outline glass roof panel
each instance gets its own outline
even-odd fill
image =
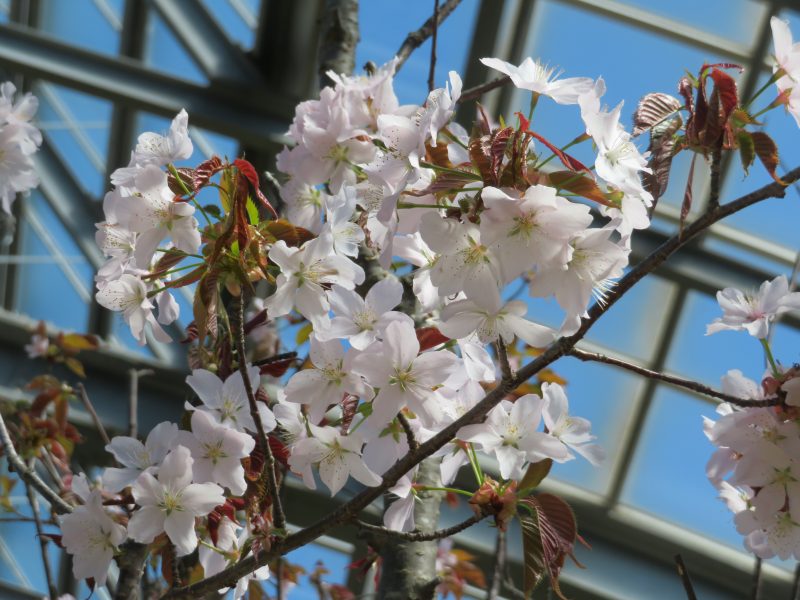
[[[101,198],[106,190],[105,176],[111,116],[113,109],[112,102],[51,83],[40,81],[34,87],[40,101],[40,107],[37,115],[44,133],[69,169],[83,187],[97,198]]]
[[[70,44],[104,54],[116,55],[119,51],[120,33],[122,28],[123,0],[71,0],[67,2],[56,0],[41,2],[41,29]]]
[[[405,2],[390,3],[382,2],[362,2],[360,8],[361,39],[356,52],[356,69],[359,73],[363,65],[370,60],[380,65],[390,60],[398,50],[408,32],[418,29],[431,14],[432,3],[428,0],[410,0]],[[443,86],[447,80],[449,70],[456,70],[463,78],[465,64],[479,4],[478,0],[464,0],[442,25],[438,32],[435,86]],[[430,39],[414,52],[403,66],[395,81],[395,90],[401,104],[410,103],[422,103],[427,95],[427,84],[431,44]]]
[[[10,0],[0,0],[0,23],[7,23],[9,19],[10,4]]]
[[[344,584],[349,572],[348,566],[351,561],[350,555],[318,544],[308,544],[286,555],[286,559],[290,564],[302,566],[306,573],[300,577],[300,583],[292,589],[289,595],[292,600],[319,600],[319,592],[308,580],[307,576],[314,572],[315,568],[320,564],[329,572],[322,577],[326,583],[333,583]],[[265,582],[265,586],[270,586],[271,582]]]
[[[144,60],[145,64],[157,70],[178,78],[189,80],[193,82],[203,84],[207,83],[208,79],[165,22],[156,11],[149,9],[146,30],[146,40]]]
[[[653,399],[622,495],[622,501],[729,544],[741,549],[741,536],[737,533],[732,521],[732,515],[723,502],[718,500],[714,489],[705,476],[705,462],[714,449],[703,433],[702,416],[715,417],[714,405],[667,387],[659,387]]]
[[[750,46],[754,43],[757,30],[753,25],[762,19],[767,9],[767,3],[756,0],[705,0],[701,3],[694,0],[671,0],[667,2],[655,2],[651,0],[621,0],[626,4],[634,5],[656,14],[662,15],[674,20],[689,23],[694,27],[735,41]]]
[[[41,193],[35,192],[28,198],[25,217],[22,221],[20,233],[22,244],[19,256],[26,261],[20,264],[16,306],[19,311],[35,319],[45,320],[60,328],[83,332],[88,330],[89,304],[93,297],[93,270],[49,206]]]
[[[214,17],[222,27],[231,41],[247,50],[251,49],[255,41],[255,35],[258,24],[258,18],[260,7],[260,0],[202,0],[203,5]]]

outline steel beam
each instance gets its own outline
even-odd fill
[[[239,46],[233,44],[202,3],[195,0],[149,0],[154,7],[210,80],[243,85],[250,88],[263,87],[263,81],[258,71]]]
[[[190,113],[192,124],[207,128],[238,139],[247,144],[258,147],[281,141],[294,109],[294,103],[286,97],[263,89],[239,90],[211,85],[205,87],[155,72],[130,59],[105,56],[66,44],[51,37],[13,25],[1,25],[0,30],[0,65],[24,74],[54,82],[114,101],[122,105],[171,117],[184,107]]]

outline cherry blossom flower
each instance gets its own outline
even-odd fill
[[[413,323],[410,317],[402,313],[390,310],[402,302],[403,286],[393,275],[376,282],[363,298],[354,291],[334,285],[328,296],[334,316],[328,329],[317,332],[319,340],[346,339],[354,349],[363,350],[382,335],[387,325],[394,321],[406,321]]]
[[[560,104],[576,104],[580,95],[590,90],[593,84],[593,80],[589,78],[573,78],[559,79],[560,73],[553,68],[527,57],[518,67],[496,58],[484,58],[480,59],[483,64],[509,76],[516,87],[529,90],[535,93],[551,97],[554,101]]]
[[[534,347],[544,347],[554,340],[554,333],[551,329],[524,319],[528,309],[524,301],[513,300],[501,306],[499,294],[486,303],[490,295],[486,294],[480,301],[460,300],[448,304],[441,314],[442,323],[438,326],[441,332],[454,339],[466,338],[475,331],[481,343],[485,344],[501,340],[506,344],[512,343],[515,336]]]
[[[237,371],[233,373],[223,382],[216,374],[204,369],[194,369],[186,381],[204,404],[196,407],[186,402],[186,410],[207,410],[220,424],[229,425],[238,431],[256,431],[256,426],[250,411],[249,401],[241,372]],[[264,403],[256,402],[263,427],[266,432],[272,431],[276,425],[275,417]],[[259,368],[251,365],[246,368],[253,392],[259,387],[260,381]]]
[[[85,503],[75,508],[71,513],[58,517],[62,535],[61,542],[68,553],[72,555],[72,567],[75,578],[79,580],[93,578],[98,585],[103,585],[106,580],[109,567],[115,553],[126,537],[126,528],[115,522],[106,512],[102,504],[102,498],[100,489],[91,490],[83,474],[73,478],[72,489]]]
[[[37,186],[39,181],[29,154],[24,151],[23,146],[20,142],[20,131],[18,127],[13,125],[0,126],[0,205],[7,214],[11,214],[11,205],[17,193],[27,191]]]
[[[339,403],[345,394],[352,394],[366,400],[370,399],[373,393],[372,388],[357,375],[351,371],[352,356],[346,356],[343,348],[339,340],[321,341],[313,334],[310,341],[310,358],[313,368],[301,370],[292,376],[285,387],[285,397],[288,402],[309,405],[309,418],[312,423],[318,423],[330,405]]]
[[[280,190],[281,197],[286,205],[286,215],[289,221],[298,226],[303,227],[318,235],[322,227],[322,218],[323,210],[328,194],[321,190],[302,181],[296,180],[290,180]]]
[[[191,483],[193,460],[188,448],[178,445],[167,454],[156,477],[144,471],[134,483],[132,490],[135,501],[141,508],[135,511],[129,522],[128,533],[133,540],[146,544],[151,543],[159,533],[165,532],[174,545],[178,556],[184,556],[192,552],[197,546],[198,540],[195,528],[195,518],[207,515],[217,506],[224,503],[225,499],[222,488],[214,483]]]
[[[772,31],[776,62],[773,68],[774,74],[781,70],[785,74],[776,81],[776,85],[780,93],[788,93],[786,107],[800,126],[800,95],[797,84],[800,79],[800,43],[794,43],[792,34],[788,22],[776,16],[772,16],[770,22]]]
[[[227,488],[236,496],[241,496],[246,490],[245,472],[240,460],[250,455],[255,446],[255,440],[251,435],[243,433],[215,421],[211,413],[206,411],[194,411],[191,420],[192,432],[180,431],[179,444],[188,448],[194,460],[192,467],[192,480],[199,483],[211,482]]]
[[[340,491],[350,476],[366,486],[375,486],[381,483],[381,478],[370,470],[364,463],[361,457],[362,438],[357,434],[343,435],[337,428],[309,425],[313,436],[296,441],[289,459],[289,465],[295,472],[308,473],[308,467],[312,464],[317,465],[320,477],[333,496]],[[306,476],[303,482],[312,489],[316,487],[313,479]]]
[[[144,444],[134,438],[126,436],[115,436],[105,448],[109,452],[113,455],[121,467],[109,467],[105,469],[103,476],[103,484],[106,490],[115,493],[132,484],[143,471],[155,471],[163,460],[167,453],[174,444],[178,433],[178,428],[176,424],[169,422],[162,422],[154,427],[148,435]]]
[[[138,138],[133,157],[136,163],[141,166],[152,164],[160,167],[176,161],[190,158],[193,151],[192,143],[188,133],[188,115],[185,109],[181,109],[177,116],[172,120],[169,131],[165,137],[161,135],[151,132],[142,133]]]
[[[785,276],[781,275],[773,280],[762,283],[757,293],[746,293],[734,288],[727,288],[717,293],[717,298],[724,315],[707,326],[706,336],[724,330],[745,330],[752,336],[764,340],[768,334],[770,322],[778,315],[788,311],[800,308],[800,292],[789,292],[788,282]]]
[[[481,450],[496,457],[503,479],[520,479],[524,473],[524,465],[529,462],[534,462],[548,457],[558,461],[564,461],[570,459],[570,453],[560,440],[543,432],[536,431],[541,421],[544,400],[534,394],[527,394],[517,399],[513,404],[504,401],[489,412],[484,423],[462,427],[456,436],[463,441],[478,444]]]
[[[130,327],[132,335],[142,346],[147,342],[145,326],[149,324],[155,339],[162,342],[170,342],[171,338],[161,327],[153,314],[154,305],[148,297],[147,287],[142,280],[132,274],[123,274],[117,280],[108,282],[97,292],[96,297],[98,304],[110,310],[123,313],[123,317]]]
[[[602,448],[596,444],[590,443],[597,437],[590,434],[591,424],[587,419],[568,415],[568,399],[563,389],[559,384],[551,383],[542,383],[542,393],[545,403],[543,411],[543,418],[549,434],[559,440],[569,449],[573,450],[588,460],[592,465],[597,466],[603,461],[605,454]]]
[[[333,251],[338,254],[357,258],[359,250],[359,244],[364,241],[365,236],[364,232],[359,225],[351,220],[354,216],[356,205],[356,189],[352,186],[344,186],[337,195],[327,197],[326,202],[326,223],[322,230],[322,234],[329,233],[333,239]]]
[[[413,326],[404,321],[395,321],[386,326],[384,340],[371,346],[369,350],[356,357],[353,362],[353,372],[363,375],[369,384],[380,390],[372,402],[372,414],[367,418],[372,427],[381,428],[392,420],[399,410],[407,406],[429,423],[435,423],[441,416],[441,409],[434,403],[428,401],[433,387],[442,383],[457,364],[455,355],[446,351],[432,351],[418,355],[420,347]]]
[[[327,329],[329,322],[329,303],[322,284],[337,284],[350,290],[365,279],[363,269],[348,259],[333,253],[333,237],[328,233],[308,242],[300,248],[288,247],[282,239],[273,245],[269,253],[269,258],[279,266],[281,270],[276,282],[277,289],[273,295],[267,298],[265,305],[272,319],[288,314],[294,308],[312,323],[315,329]]]

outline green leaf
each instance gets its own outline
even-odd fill
[[[246,204],[246,208],[249,220],[251,225],[256,225],[260,222],[259,213],[257,208],[254,202],[250,196],[248,196]]]
[[[546,478],[549,473],[553,463],[552,459],[547,458],[538,462],[530,464],[524,476],[520,481],[518,488],[521,494],[525,494],[534,489]]]
[[[299,329],[296,335],[296,343],[298,346],[302,344],[308,340],[312,331],[312,327],[311,323],[306,323]]]
[[[754,141],[751,134],[746,131],[742,130],[737,133],[737,141],[739,145],[739,151],[743,169],[746,175],[749,174],[749,169],[755,159],[755,148]]]

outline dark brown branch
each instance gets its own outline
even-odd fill
[[[508,358],[507,351],[504,342],[499,338],[498,341],[494,344],[497,356],[501,369],[501,373],[503,380],[512,380],[513,375]]]
[[[430,93],[435,87],[435,70],[437,55],[436,57],[439,18],[439,0],[434,0],[434,9],[432,19],[433,30],[431,37],[431,52],[429,68],[428,83],[428,89]]]
[[[776,406],[782,404],[781,398],[777,397],[768,398],[763,400],[744,399],[719,391],[695,381],[654,371],[632,363],[597,353],[589,352],[574,348],[569,351],[569,355],[584,361],[594,361],[616,366],[633,372],[648,378],[662,381],[722,400],[731,404],[742,407],[759,407]]]
[[[495,89],[503,86],[511,82],[510,77],[506,75],[494,79],[490,81],[468,89],[463,91],[457,101],[458,104],[466,102],[479,98],[484,94]]]
[[[487,600],[496,600],[500,595],[503,579],[503,573],[505,572],[506,554],[506,539],[504,530],[497,528],[496,548],[492,576],[489,588],[486,596]]]
[[[374,525],[358,520],[354,522],[359,528],[374,536],[381,537],[389,537],[412,542],[432,541],[446,538],[456,534],[468,528],[490,515],[487,513],[473,516],[451,527],[428,532],[420,531],[400,532],[381,526]]]
[[[268,489],[272,499],[273,521],[275,528],[282,530],[285,526],[285,518],[279,496],[276,474],[276,462],[273,454],[258,410],[258,406],[248,373],[245,346],[244,319],[244,299],[240,296],[236,301],[237,308],[238,328],[236,336],[236,346],[239,370],[243,380],[246,394],[248,398],[250,413],[255,425],[260,449],[265,458],[264,472]]]
[[[706,210],[715,210],[719,205],[719,200],[721,192],[722,153],[721,148],[715,148],[712,152],[712,157],[710,167],[710,191]]]
[[[10,464],[14,470],[23,480],[34,488],[51,506],[52,510],[59,514],[72,513],[73,507],[65,501],[55,492],[32,470],[27,467],[17,453],[14,447],[2,416],[0,414],[0,441]]]
[[[130,540],[122,545],[116,559],[119,569],[119,575],[116,590],[114,594],[114,600],[137,600],[140,596],[141,583],[145,573],[145,562],[148,552],[148,545],[134,542]]]
[[[760,557],[756,557],[756,560],[753,575],[751,592],[751,596],[752,600],[759,600],[760,596],[760,587],[762,571],[762,560]]]
[[[567,353],[580,341],[599,318],[639,281],[662,264],[673,254],[710,226],[728,216],[766,199],[785,196],[785,187],[774,182],[704,214],[684,229],[681,235],[673,236],[628,272],[607,295],[604,304],[594,304],[577,332],[571,336],[558,339],[532,361],[520,368],[510,380],[503,380],[470,410],[418,447],[416,451],[411,451],[385,472],[381,485],[366,489],[313,524],[274,543],[269,552],[263,552],[257,557],[249,556],[235,565],[201,581],[166,594],[163,598],[193,598],[206,592],[233,585],[243,576],[266,564],[274,558],[311,542],[332,528],[349,521],[392,486],[412,468],[450,442],[462,427],[481,422],[486,416],[508,393]],[[800,166],[787,173],[782,179],[789,185],[800,178]]]
[[[401,45],[396,54],[399,60],[396,69],[399,70],[413,52],[435,33],[438,27],[453,11],[460,4],[461,0],[448,0],[438,9],[438,16],[432,16],[417,30],[409,33]]]
[[[676,554],[674,558],[677,570],[683,584],[686,595],[688,600],[698,600],[692,584],[688,571],[680,554]]]
[[[110,439],[89,397],[84,385],[79,382],[76,386],[77,391],[86,411],[88,412],[91,418],[103,441],[106,445],[110,444]]]
[[[794,580],[790,600],[800,600],[800,563],[795,567]]]
[[[53,600],[57,599],[58,593],[53,577],[47,546],[47,539],[44,535],[39,509],[38,503],[32,490],[32,487],[26,480],[25,485],[25,489],[27,497],[32,513],[40,548],[43,569],[44,571],[50,597]],[[33,469],[32,462],[27,468]]]
[[[412,430],[409,422],[405,416],[402,412],[398,412],[397,417],[398,421],[401,425],[405,433],[407,440],[408,445],[410,450],[416,450],[419,445],[416,439]]]

